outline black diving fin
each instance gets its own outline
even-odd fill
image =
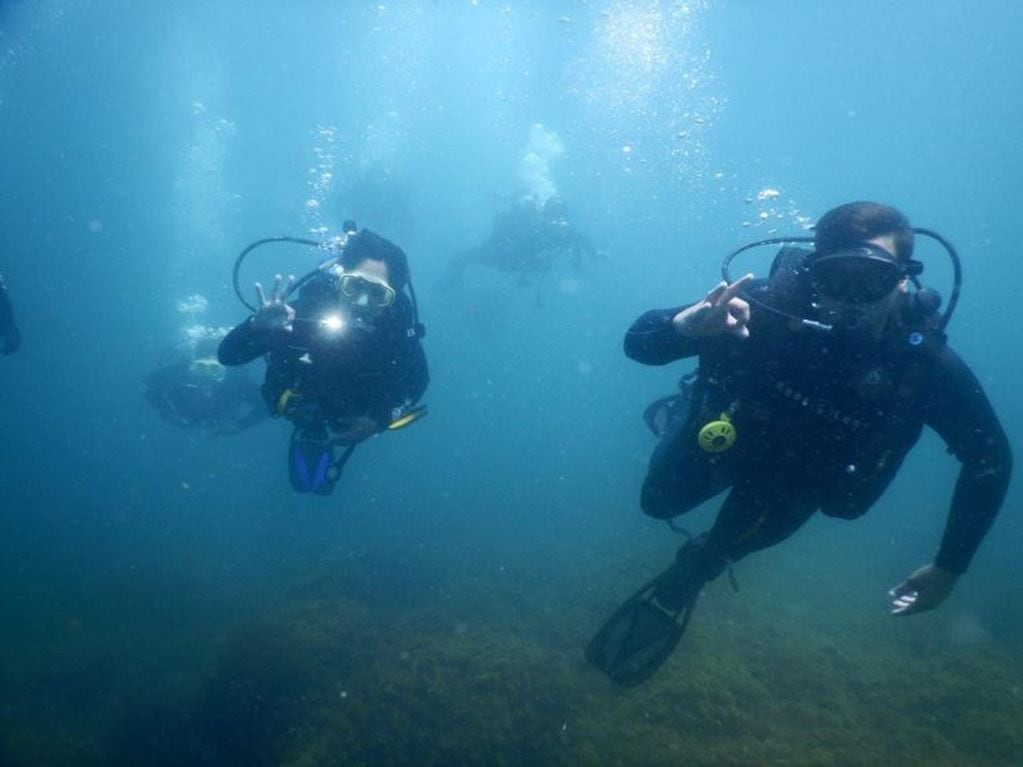
[[[670,656],[688,626],[694,608],[704,585],[718,576],[724,568],[724,561],[707,557],[707,537],[706,533],[693,537],[679,549],[671,566],[644,585],[612,614],[588,645],[585,655],[587,660],[610,677],[612,681],[626,687],[635,686],[650,677]]]
[[[654,674],[673,652],[687,627],[698,596],[698,590],[677,610],[669,613],[654,600],[656,587],[661,575],[643,586],[611,615],[586,648],[585,656],[588,661],[609,676],[612,681],[624,687],[631,687],[639,684]]]

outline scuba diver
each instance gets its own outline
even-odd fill
[[[216,356],[217,345],[226,334],[226,329],[197,326],[188,329],[193,341],[174,361],[155,370],[144,378],[144,396],[166,422],[182,428],[199,428],[222,435],[239,433],[269,418],[259,388],[243,370],[227,368],[219,362]]]
[[[698,355],[697,373],[683,379],[681,395],[654,403],[647,413],[647,422],[661,433],[640,496],[645,514],[669,520],[728,490],[711,529],[685,542],[669,568],[638,590],[605,624],[587,647],[587,658],[622,686],[646,680],[671,654],[687,625],[702,587],[748,554],[778,544],[798,531],[816,511],[845,520],[859,518],[880,498],[926,426],[936,430],[962,465],[935,560],[917,569],[890,591],[892,615],[913,615],[939,606],[968,566],[1003,503],[1013,462],[1007,437],[977,378],[947,344],[944,330],[959,294],[960,266],[953,247],[933,231],[913,228],[899,210],[868,201],[836,207],[820,219],[813,238],[774,239],[748,245],[726,258],[723,281],[695,304],[644,313],[630,328],[624,341],[626,355],[644,364],[659,365]],[[923,264],[912,259],[915,232],[935,239],[947,249],[955,267],[955,289],[947,310],[940,312],[940,296],[918,283]],[[727,266],[737,253],[759,245],[813,241],[813,251],[787,245],[777,255],[767,280],[730,279]]]
[[[566,258],[574,270],[579,270],[584,259],[596,259],[598,254],[591,241],[576,229],[567,216],[567,209],[562,197],[553,195],[542,204],[533,196],[527,194],[496,214],[491,232],[483,243],[463,251],[453,259],[446,272],[442,283],[449,287],[457,285],[468,267],[473,263],[515,275],[526,285],[533,276],[542,279],[558,259]]]
[[[335,254],[300,280],[276,278],[269,297],[257,282],[258,307],[245,302],[255,313],[231,331],[219,346],[218,357],[225,366],[241,365],[266,354],[267,368],[262,394],[272,413],[294,423],[288,454],[289,476],[295,491],[330,495],[357,445],[375,434],[404,427],[426,413],[425,406],[416,406],[428,385],[428,368],[420,340],[424,330],[419,321],[406,255],[397,245],[368,230],[357,230],[353,222],[345,222],[345,236],[333,246]],[[323,248],[319,242],[289,238],[272,238],[255,242],[241,254],[235,268],[235,287],[238,292],[238,267],[249,250],[269,241],[290,241]]]
[[[7,356],[13,353],[19,348],[21,342],[21,334],[14,317],[13,309],[3,277],[0,274],[0,338],[3,342],[0,352]]]

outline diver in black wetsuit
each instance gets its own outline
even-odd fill
[[[688,401],[676,407],[653,454],[642,491],[641,506],[652,517],[671,519],[728,489],[712,529],[688,542],[643,598],[625,605],[591,644],[587,657],[617,680],[629,685],[649,676],[670,653],[682,631],[657,612],[657,607],[674,617],[692,607],[702,586],[745,555],[781,542],[797,531],[817,511],[847,520],[861,516],[880,498],[926,425],[936,430],[962,464],[943,538],[933,563],[922,566],[892,590],[892,614],[907,615],[935,608],[946,598],[965,570],[1002,504],[1011,473],[1009,442],[981,386],[964,362],[950,349],[923,292],[908,289],[923,265],[912,260],[913,231],[900,211],[872,203],[850,203],[826,213],[816,228],[813,252],[789,250],[773,279],[755,282],[750,274],[731,284],[721,283],[696,304],[645,313],[624,338],[627,356],[654,366],[699,355],[698,375],[687,385]],[[646,622],[630,640],[610,648],[611,626],[637,628],[636,609]],[[661,644],[643,658],[638,651],[647,628],[651,637],[661,631]]]
[[[143,395],[165,421],[181,428],[198,428],[219,435],[237,434],[269,418],[258,386],[244,370],[224,367],[216,358],[216,346],[226,331],[216,328],[202,328],[206,336],[179,352],[173,361],[154,370],[145,377]]]
[[[428,385],[428,370],[413,300],[405,291],[409,284],[409,270],[405,254],[398,246],[370,231],[351,232],[338,258],[322,266],[310,279],[304,279],[295,301],[287,302],[293,278],[285,285],[278,276],[269,299],[257,283],[260,304],[254,315],[233,329],[221,343],[217,357],[226,366],[243,364],[265,354],[268,363],[263,395],[272,412],[287,418],[295,424],[289,450],[289,474],[295,490],[329,495],[356,445],[374,434],[403,425],[424,411],[415,407]],[[335,447],[345,448],[338,457]]]
[[[21,334],[14,317],[12,305],[2,275],[0,275],[0,338],[3,342],[0,348],[0,353],[7,355],[11,354],[17,350],[21,343]]]
[[[465,270],[473,263],[518,276],[520,283],[526,284],[533,278],[542,278],[559,259],[566,259],[577,272],[584,261],[597,259],[599,255],[592,243],[569,219],[566,205],[560,196],[554,195],[542,203],[527,194],[495,215],[491,232],[481,244],[464,250],[454,258],[445,273],[442,283],[447,287],[457,287]]]

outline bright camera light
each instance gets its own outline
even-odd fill
[[[338,333],[344,329],[344,320],[339,314],[331,314],[324,317],[320,321],[321,327],[328,332],[333,333]]]

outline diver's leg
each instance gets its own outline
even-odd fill
[[[652,455],[641,493],[641,506],[645,513],[658,519],[667,519],[686,512],[724,490],[731,484],[732,457],[727,453],[709,454],[699,448],[696,437],[684,413],[669,424]]]
[[[708,537],[707,554],[723,564],[737,561],[748,554],[777,544],[791,536],[807,522],[820,505],[819,493],[794,479],[776,474],[771,477],[757,481],[745,480],[735,485],[722,506]]]
[[[774,477],[771,482],[758,484],[744,482],[734,487],[726,499],[711,530],[692,539],[680,548],[671,567],[660,576],[655,592],[658,602],[667,609],[677,610],[692,602],[705,583],[718,577],[727,565],[754,551],[774,545],[789,537],[807,521],[819,505],[813,492],[800,489],[793,483]]]
[[[334,461],[334,454],[326,426],[322,423],[303,423],[296,421],[289,445],[288,458],[289,478],[294,489],[298,492],[312,492],[318,494],[329,494],[333,489],[336,478],[330,475]]]

